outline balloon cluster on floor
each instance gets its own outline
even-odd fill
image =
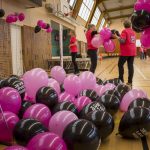
[[[6,18],[6,22],[10,24],[10,23],[14,23],[18,21],[22,22],[23,20],[24,22],[25,17],[24,13],[12,13],[14,14],[9,14]]]
[[[47,30],[46,31],[47,33],[51,33],[52,31],[52,27],[51,29],[50,24],[46,23],[42,20],[38,20],[37,24],[34,30],[36,34],[37,33],[41,31],[41,29]]]
[[[112,34],[112,33],[110,29],[108,28],[103,28],[98,35],[97,33],[92,40],[92,45],[97,48],[98,48],[103,45],[106,52],[107,52],[111,53],[115,51],[115,45],[112,39],[111,40]]]
[[[146,48],[150,48],[150,40],[149,42],[150,34],[150,2],[149,0],[145,1],[147,0],[139,0],[135,3],[134,8],[135,12],[132,15],[131,20],[132,24],[132,28],[137,32],[142,32],[141,37],[141,44]]]
[[[56,66],[51,69],[51,78],[49,78],[47,73],[42,68],[35,68],[25,73],[21,79],[17,76],[12,75],[9,78],[0,80],[0,108],[2,109],[0,115],[0,142],[11,142],[14,138],[18,145],[8,147],[4,150],[18,150],[19,148],[25,150],[96,150],[100,148],[102,143],[110,136],[114,129],[114,118],[119,109],[125,112],[120,122],[119,129],[119,134],[125,137],[141,137],[146,135],[150,130],[150,102],[145,92],[138,89],[131,90],[128,86],[124,85],[120,80],[116,78],[104,81],[94,76],[94,74],[88,71],[83,72],[78,76],[72,74],[67,76],[64,69],[60,66]]]

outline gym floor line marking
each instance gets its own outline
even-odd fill
[[[135,64],[134,65],[135,67],[138,72],[143,78],[144,80],[148,80],[145,76]]]

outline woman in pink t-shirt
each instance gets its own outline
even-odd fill
[[[119,40],[120,44],[120,56],[118,64],[119,74],[119,79],[123,81],[121,82],[124,82],[124,65],[126,61],[128,65],[128,81],[127,85],[132,86],[132,82],[134,73],[134,58],[136,55],[136,36],[134,31],[133,31],[131,27],[131,23],[130,22],[126,20],[124,23],[124,28],[125,28],[122,32],[120,37],[119,38],[116,34],[115,38],[117,38]]]
[[[72,58],[72,62],[74,66],[74,73],[76,74],[80,73],[79,72],[78,66],[76,61],[78,50],[76,36],[75,32],[72,30],[71,30],[69,34],[71,36],[70,39],[70,44],[69,45],[70,51]]]

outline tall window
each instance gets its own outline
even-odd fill
[[[69,0],[69,5],[73,8],[77,0]]]
[[[83,3],[82,4],[78,15],[86,21],[88,20],[90,13],[93,7],[94,1],[95,0],[83,0]]]
[[[91,22],[91,24],[97,25],[99,18],[101,14],[100,9],[97,7]]]
[[[105,22],[105,18],[103,18],[100,25],[99,30],[100,31],[102,29]]]

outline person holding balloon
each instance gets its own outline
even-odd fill
[[[112,35],[119,40],[120,44],[120,56],[118,64],[119,74],[119,78],[123,83],[124,81],[124,77],[123,79],[124,73],[124,65],[126,61],[128,65],[128,81],[127,85],[132,86],[132,82],[134,73],[134,65],[133,67],[134,62],[134,58],[136,55],[136,37],[135,33],[131,27],[131,25],[130,21],[126,20],[124,23],[124,28],[125,28],[122,32],[120,37],[116,35]]]
[[[72,58],[72,62],[74,66],[74,73],[76,74],[80,73],[79,72],[78,66],[76,61],[78,49],[77,44],[76,35],[74,31],[72,30],[71,29],[69,35],[71,36],[70,41],[70,45],[69,46]]]
[[[91,24],[90,24],[88,28],[88,31],[86,32],[87,46],[87,53],[91,60],[91,65],[90,70],[92,73],[96,73],[95,72],[97,65],[97,58],[98,60],[97,56],[97,52],[98,48],[94,47],[92,43],[92,40],[93,38],[97,33],[95,25]]]

